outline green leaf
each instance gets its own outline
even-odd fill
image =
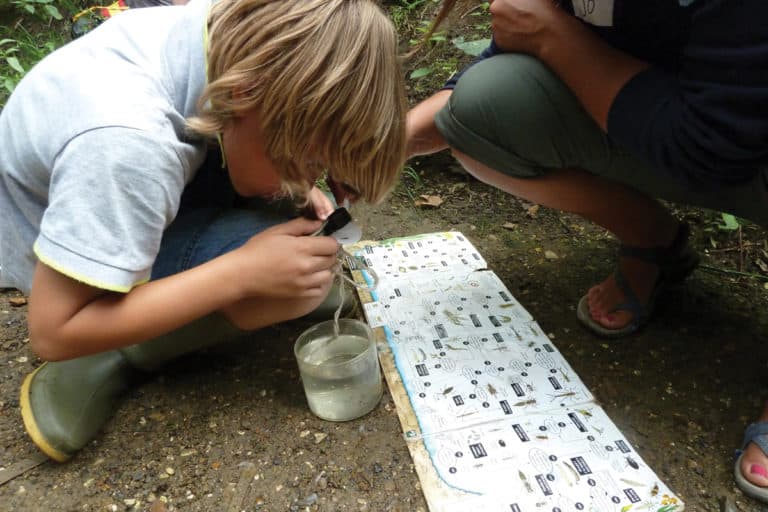
[[[454,46],[468,54],[474,56],[478,56],[482,51],[488,47],[490,43],[490,39],[480,39],[472,41],[465,41],[463,37],[459,37],[452,41]]]
[[[433,68],[420,68],[415,70],[410,74],[410,78],[413,79],[418,79],[427,76],[433,72]]]
[[[24,74],[25,72],[24,68],[21,65],[16,57],[6,57],[6,61],[9,65],[12,68],[16,71],[21,74]]]
[[[5,78],[4,82],[4,86],[6,90],[10,93],[14,91],[15,85],[12,79],[10,78]]]
[[[55,6],[46,4],[44,8],[49,15],[53,18],[57,20],[61,20],[64,18],[63,17],[59,11]]]
[[[35,9],[34,5],[30,4],[25,4],[23,8],[31,14],[33,14],[35,13]]]
[[[720,229],[731,231],[736,230],[740,227],[740,223],[733,214],[722,213],[721,216],[722,216],[723,224],[719,225]]]

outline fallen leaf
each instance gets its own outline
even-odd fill
[[[538,204],[534,204],[526,210],[527,214],[532,218],[535,218],[537,214],[540,207]]]
[[[10,306],[19,307],[27,304],[27,299],[23,297],[13,297],[9,299]]]
[[[414,204],[417,206],[422,206],[437,207],[441,205],[444,201],[440,196],[428,195],[421,195],[420,198],[422,199],[417,199]]]

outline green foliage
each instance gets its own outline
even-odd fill
[[[741,223],[734,215],[726,213],[721,213],[721,218],[723,223],[718,226],[721,230],[729,231],[733,231],[737,230],[741,227]]]
[[[423,5],[428,0],[399,0],[396,5],[390,7],[389,10],[390,16],[395,26],[399,33],[408,32],[412,30],[411,22],[415,17],[414,11],[419,7]]]
[[[396,193],[403,194],[407,196],[412,203],[417,199],[418,191],[423,185],[423,180],[416,170],[412,166],[407,166],[402,169],[401,179],[396,189]]]
[[[12,18],[6,19],[7,25],[0,25],[0,107],[3,106],[8,96],[31,67],[48,54],[68,41],[69,26],[65,17],[81,9],[87,0],[10,0],[9,5],[14,9],[7,13]]]
[[[410,73],[409,77],[412,79],[422,78],[431,74],[435,70],[430,67],[423,67],[414,70]]]
[[[8,70],[3,70],[1,78],[3,87],[8,93],[12,92],[16,84],[25,71],[17,56],[20,50],[17,41],[10,39],[2,39],[0,42],[0,59],[8,65]]]
[[[461,36],[452,40],[452,43],[455,47],[472,56],[477,56],[490,45],[490,38],[479,39],[471,41],[465,41],[465,37]]]
[[[11,0],[11,4],[20,10],[44,20],[54,19],[62,21],[63,17],[58,8],[54,4],[54,0]]]

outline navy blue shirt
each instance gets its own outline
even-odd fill
[[[747,181],[760,171],[768,168],[768,0],[613,0],[611,23],[600,26],[589,24],[590,28],[611,45],[650,63],[652,67],[633,77],[619,92],[610,109],[607,126],[609,135],[640,158],[686,182],[706,187]],[[573,0],[565,9],[577,16],[584,0]],[[493,43],[479,58],[486,58],[500,52]],[[445,85],[451,89],[460,74]],[[604,4],[612,0],[598,0]]]

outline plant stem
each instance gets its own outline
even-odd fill
[[[701,265],[697,268],[713,272],[739,276],[764,281],[768,281],[768,276],[758,274],[750,273],[718,267],[713,266],[709,265]]]

